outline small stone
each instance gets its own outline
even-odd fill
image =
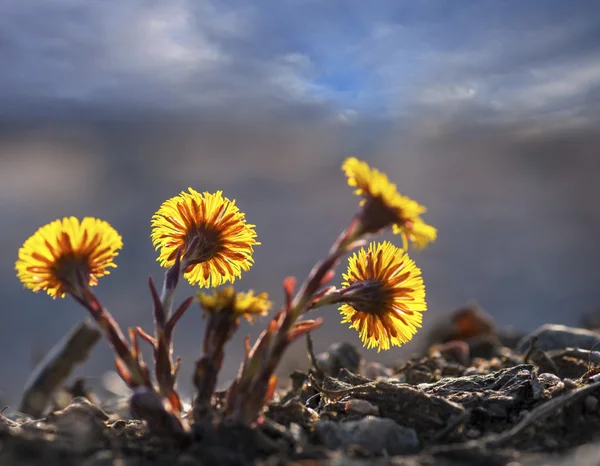
[[[354,346],[348,343],[343,342],[341,343],[334,343],[324,352],[317,355],[316,357],[319,367],[328,375],[332,377],[338,377],[340,370],[344,368],[353,373],[358,373],[361,365],[362,359],[359,353]]]
[[[584,404],[585,410],[589,413],[596,413],[598,408],[599,402],[598,398],[595,397],[590,395],[584,400]]]
[[[529,350],[532,338],[537,337],[535,344],[535,348],[545,351],[555,350],[569,348],[578,348],[591,350],[594,345],[600,344],[600,333],[585,329],[553,324],[546,324],[521,339],[517,346],[517,350],[523,354]]]
[[[549,373],[543,373],[538,376],[538,380],[540,381],[544,388],[546,390],[552,393],[557,390],[559,391],[564,390],[565,386],[561,378],[553,374]]]
[[[350,414],[369,415],[379,415],[379,407],[370,403],[366,400],[358,399],[352,399],[347,401],[345,405],[345,409],[346,413]]]
[[[385,377],[385,378],[393,376],[393,371],[382,364],[378,362],[370,362],[365,365],[364,372],[364,376],[370,379],[375,380],[381,377]]]
[[[143,387],[136,389],[130,400],[130,409],[133,416],[145,420],[151,432],[156,434],[169,435],[173,435],[177,436],[183,432],[183,426],[181,422],[172,412],[168,411],[162,399],[153,391]]]
[[[546,385],[555,385],[562,382],[562,381],[559,377],[554,374],[550,373],[543,373],[538,375],[538,377],[539,381],[540,381]]]
[[[328,448],[334,450],[356,445],[376,455],[399,455],[413,453],[419,450],[420,446],[415,430],[400,425],[390,419],[386,419],[373,416],[368,416],[361,420],[345,422],[319,421],[316,425],[316,430],[323,444]]]
[[[573,390],[577,388],[578,388],[578,386],[576,382],[571,379],[565,378],[564,380],[563,378],[564,387],[569,390]]]
[[[532,398],[534,400],[538,400],[542,398],[544,394],[544,388],[543,384],[539,379],[535,371],[532,371],[531,376]]]
[[[80,397],[76,397],[71,404],[64,409],[50,414],[47,418],[47,421],[55,426],[57,434],[57,441],[68,445],[72,445],[72,449],[76,452],[81,454],[96,450],[101,445],[105,442],[105,422],[109,419],[108,415],[99,408],[91,403],[86,398]]]
[[[465,341],[459,340],[453,340],[443,344],[432,346],[429,351],[430,353],[437,352],[447,361],[457,362],[465,366],[469,366],[470,354],[470,347]]]
[[[492,317],[480,307],[474,304],[464,306],[454,310],[444,316],[432,329],[429,336],[430,341],[429,346],[435,343],[445,343],[454,340],[467,340],[476,336],[495,333],[495,326]]]

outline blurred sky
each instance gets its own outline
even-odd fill
[[[260,2],[187,0],[3,0],[0,4],[0,253],[0,291],[3,321],[0,327],[0,396],[14,406],[33,363],[86,314],[74,303],[24,291],[15,276],[14,263],[19,245],[41,225],[66,215],[103,217],[120,231],[126,244],[113,274],[103,279],[96,292],[124,327],[138,324],[151,329],[150,300],[146,287],[147,276],[162,277],[149,237],[151,215],[163,201],[190,186],[201,191],[223,189],[255,223],[262,245],[256,249],[256,264],[239,283],[239,289],[267,290],[279,304],[281,279],[288,274],[302,279],[352,217],[357,203],[338,168],[344,157],[355,155],[386,171],[403,192],[430,207],[426,219],[439,228],[439,241],[425,251],[412,254],[426,277],[430,309],[425,318],[425,329],[446,310],[476,300],[503,325],[529,330],[546,321],[576,325],[583,314],[599,308],[600,166],[600,2],[551,0],[406,1],[268,0]],[[189,310],[176,334],[176,352],[184,357],[181,385],[188,391],[192,365],[199,352],[203,327],[199,309]],[[340,325],[336,309],[326,309],[326,327],[314,335],[318,351],[340,338],[359,345],[358,335]],[[261,324],[244,328],[230,346],[222,379],[234,376],[241,357],[243,335],[259,333]],[[112,367],[106,343],[100,342],[82,373],[99,375]],[[402,349],[380,354],[364,351],[367,358],[391,361],[418,349],[422,336]],[[285,363],[286,368],[305,364],[304,348],[298,344]],[[195,290],[184,284],[178,294],[181,300]]]

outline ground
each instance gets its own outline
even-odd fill
[[[298,372],[291,374],[289,387],[278,392],[265,411],[263,418],[255,428],[210,422],[194,424],[188,433],[175,437],[151,435],[142,421],[123,418],[103,405],[99,407],[82,398],[75,398],[68,407],[37,420],[22,416],[0,416],[0,465],[7,465],[190,465],[326,465],[488,465],[597,464],[600,451],[600,381],[595,364],[600,354],[557,340],[554,325],[550,338],[542,332],[520,341],[489,332],[472,337],[452,335],[432,340],[425,353],[393,368],[361,361],[353,347],[345,344],[334,345],[325,353],[316,357],[315,368],[308,373]],[[581,337],[577,329],[569,329],[567,339]]]

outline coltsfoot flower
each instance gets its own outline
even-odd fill
[[[363,197],[361,204],[363,208],[361,219],[363,233],[375,233],[388,226],[393,225],[393,233],[401,235],[405,249],[409,240],[417,247],[422,249],[430,242],[436,240],[437,230],[423,221],[420,215],[426,212],[426,208],[410,198],[401,195],[397,190],[396,185],[389,181],[387,175],[369,166],[366,162],[350,157],[343,163],[342,168],[348,180],[349,186],[356,188],[355,194]]]
[[[342,293],[344,304],[339,308],[343,318],[342,323],[350,323],[352,328],[357,330],[363,343],[367,348],[390,349],[390,345],[399,346],[409,341],[421,326],[422,312],[426,311],[425,290],[420,270],[403,250],[386,241],[382,243],[370,243],[368,251],[363,248],[349,258],[348,273],[342,275],[344,279]]]
[[[99,277],[109,274],[108,268],[115,267],[114,259],[123,245],[121,237],[113,227],[103,220],[87,217],[80,221],[74,217],[66,217],[61,220],[56,220],[38,229],[23,245],[19,250],[15,267],[18,277],[25,287],[37,292],[44,291],[54,298],[63,297],[68,293],[78,295],[83,287],[96,285]]]
[[[202,287],[218,286],[226,282],[233,282],[253,265],[253,246],[261,244],[256,239],[255,226],[246,223],[245,214],[240,212],[235,202],[223,197],[221,190],[213,194],[206,192],[200,193],[189,187],[189,193],[184,192],[164,202],[152,218],[152,230],[151,239],[156,249],[160,251],[158,260],[163,267],[169,267],[174,264],[178,251],[181,250],[181,260],[184,276],[192,285],[198,284]]]
[[[268,294],[264,292],[254,296],[253,291],[236,293],[233,287],[229,286],[222,289],[214,290],[212,295],[207,294],[202,292],[198,293],[198,300],[202,308],[209,314],[223,312],[229,312],[237,318],[243,317],[250,322],[254,321],[255,317],[266,315],[270,309],[272,304],[268,299]]]

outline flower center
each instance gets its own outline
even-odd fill
[[[183,260],[187,267],[210,260],[212,258],[219,252],[220,246],[220,235],[218,231],[213,229],[209,229],[204,226],[199,226],[189,232],[185,240],[185,251]]]
[[[387,293],[384,284],[378,280],[367,280],[369,281],[355,282],[353,285],[360,283],[362,285],[359,291],[351,297],[349,296],[345,301],[352,305],[356,311],[371,314],[382,314],[389,306],[389,293]]]
[[[86,286],[89,280],[90,272],[89,264],[82,258],[71,253],[60,256],[55,262],[53,268],[54,276],[57,282],[59,282],[63,289],[68,292],[74,293],[79,289]]]
[[[368,197],[362,209],[361,216],[362,231],[365,233],[376,233],[389,226],[402,220],[399,213],[398,209],[388,205],[383,198],[377,197]]]

